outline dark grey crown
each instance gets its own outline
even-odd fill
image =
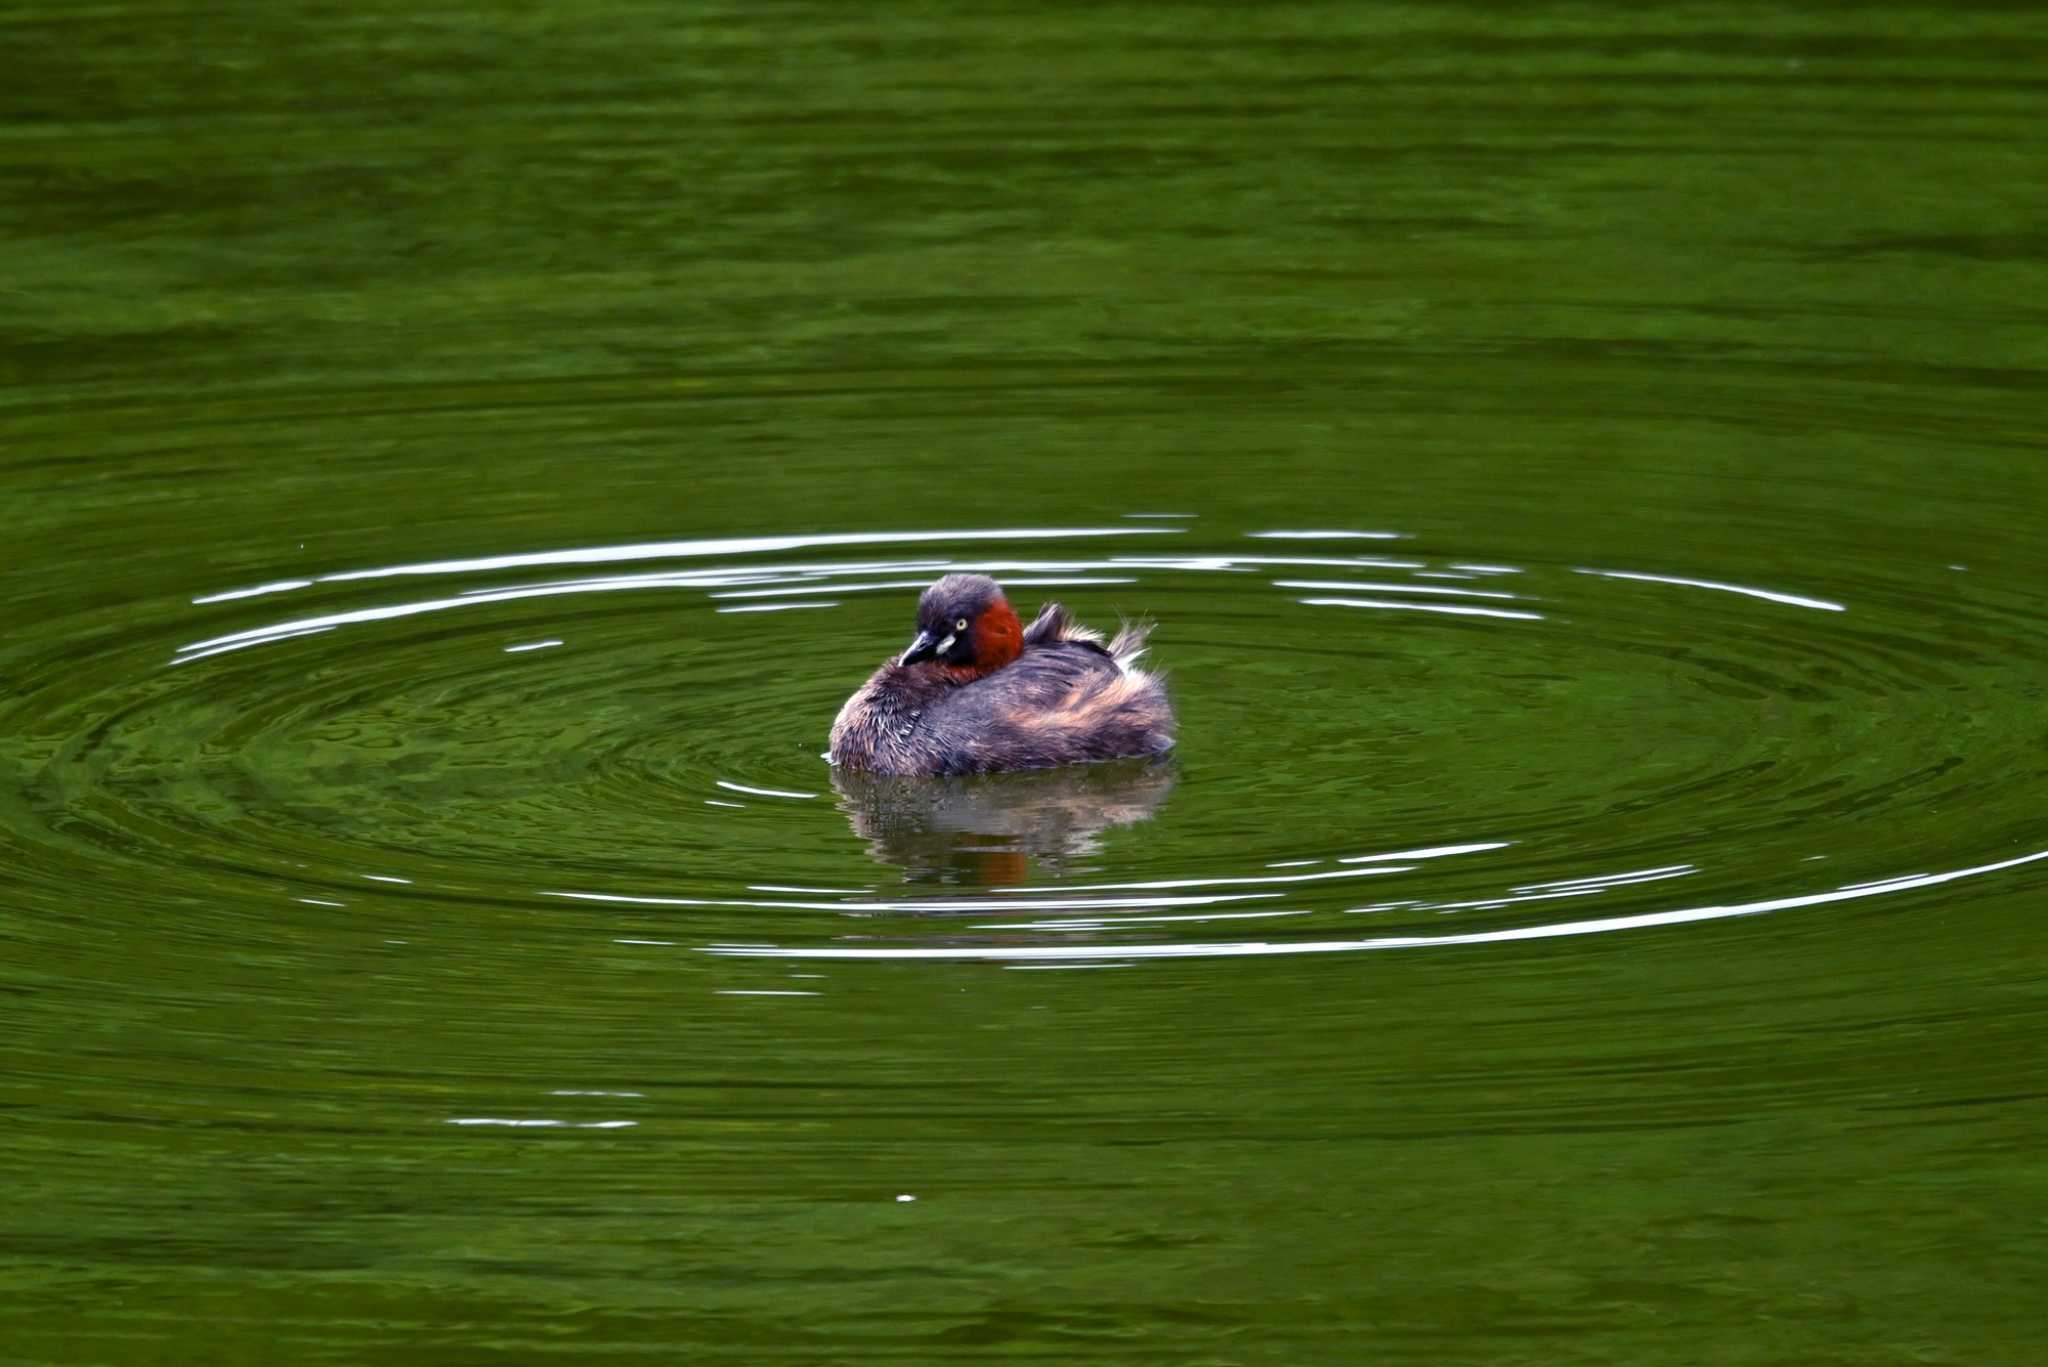
[[[975,574],[948,574],[924,590],[919,601],[917,623],[919,628],[942,636],[953,630],[953,623],[961,619],[973,622],[989,607],[1004,597],[999,585],[991,577]]]

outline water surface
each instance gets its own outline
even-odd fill
[[[25,1363],[298,1362],[2025,1363],[2038,1339],[2043,1190],[2048,590],[2042,474],[2048,37],[2027,7],[997,7],[195,7],[167,3],[0,15],[0,476],[11,549],[0,565],[0,941],[0,1357]],[[1184,721],[1173,762],[914,785],[835,776],[819,755],[839,700],[908,635],[916,588],[952,568],[996,574],[1026,612],[1055,597],[1098,625],[1148,615]]]

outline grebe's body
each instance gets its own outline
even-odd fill
[[[1024,628],[994,581],[980,575],[948,575],[927,589],[920,599],[917,636],[903,656],[885,662],[842,708],[832,729],[829,759],[846,770],[891,775],[935,775],[1043,768],[1073,763],[1166,754],[1174,744],[1174,718],[1162,682],[1135,666],[1150,628],[1127,626],[1105,647],[1098,634],[1076,624],[1059,604],[1049,604]]]

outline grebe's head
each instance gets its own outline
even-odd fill
[[[986,674],[1015,660],[1022,650],[1022,625],[995,581],[983,575],[953,574],[943,577],[926,589],[919,600],[916,636],[898,661],[899,666],[931,661],[976,674]]]

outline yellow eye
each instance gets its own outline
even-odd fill
[[[961,631],[966,630],[969,624],[967,619],[963,617],[956,620],[954,624],[956,630]]]

